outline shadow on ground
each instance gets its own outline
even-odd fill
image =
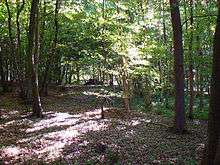
[[[14,100],[10,94],[1,97],[1,100],[6,103],[0,106],[3,115],[0,124],[0,159],[3,164],[48,164],[58,163],[65,164],[150,164],[156,160],[158,164],[168,162],[175,164],[188,164],[196,159],[195,151],[198,145],[204,142],[206,135],[206,125],[198,126],[198,123],[189,125],[190,133],[183,135],[176,135],[168,132],[166,125],[170,125],[170,121],[159,116],[148,114],[129,112],[129,113],[118,107],[104,107],[104,113],[105,119],[101,119],[100,108],[96,103],[97,99],[97,89],[82,89],[76,91],[72,89],[66,92],[55,92],[43,99],[44,111],[44,119],[31,119],[26,117],[29,113],[27,108],[21,105],[19,99]],[[116,96],[109,95],[113,100]]]

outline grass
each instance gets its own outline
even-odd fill
[[[150,110],[149,109],[148,110],[144,103],[144,99],[143,98],[139,96],[136,96],[132,98],[131,101],[131,108],[142,112],[146,112]]]
[[[156,113],[165,117],[169,118],[173,118],[174,116],[173,105],[174,107],[174,97],[170,97],[166,99],[166,103],[164,102],[165,103],[158,102],[158,99],[154,99],[153,106],[152,110]],[[204,106],[202,110],[201,109],[199,106],[199,98],[195,98],[194,102],[194,106],[193,113],[194,119],[205,120],[209,119],[208,118],[208,111],[209,101],[207,96],[205,99],[204,97]],[[150,109],[147,109],[147,108],[144,103],[144,99],[138,96],[136,96],[131,99],[131,108],[142,112],[149,112]],[[185,99],[185,104],[186,116],[188,116],[189,102],[189,97],[186,96]]]

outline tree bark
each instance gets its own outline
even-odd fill
[[[175,86],[175,120],[174,125],[175,131],[177,131],[179,133],[183,133],[185,124],[185,120],[184,103],[184,75],[183,56],[183,52],[182,33],[182,29],[180,15],[179,9],[179,5],[178,0],[170,0],[171,14],[171,18],[173,30],[173,34],[174,54],[174,66]]]
[[[8,88],[6,84],[5,83],[5,76],[3,64],[3,55],[2,51],[3,51],[1,47],[0,48],[0,75],[1,79],[0,83],[2,87],[2,91],[3,93],[8,91]]]
[[[193,119],[193,114],[194,98],[194,91],[193,87],[194,85],[193,81],[194,77],[193,68],[193,57],[192,59],[193,53],[193,47],[192,49],[193,41],[193,21],[194,23],[193,15],[193,0],[190,0],[190,33],[189,50],[189,85],[190,91],[189,108],[189,118],[192,119]]]
[[[54,26],[55,30],[54,33],[54,37],[51,51],[50,52],[47,59],[45,71],[42,83],[41,92],[39,92],[45,95],[45,96],[48,95],[48,90],[47,92],[48,86],[48,78],[51,65],[52,59],[55,53],[58,39],[58,18],[59,8],[60,0],[56,0],[55,9],[54,22]]]
[[[21,68],[20,51],[20,47],[21,43],[20,38],[20,27],[19,20],[20,14],[22,11],[24,7],[24,0],[22,2],[22,3],[21,7],[18,1],[16,2],[17,7],[16,20],[16,43],[15,45],[12,33],[12,16],[10,8],[8,1],[9,0],[6,0],[5,3],[7,9],[8,17],[8,33],[10,41],[9,48],[10,46],[10,55],[13,68],[12,66],[12,68],[15,73],[14,75],[14,79],[18,78],[19,85],[20,89],[20,96],[23,97],[24,97],[24,94],[23,81]]]
[[[219,102],[220,94],[220,0],[218,0],[218,13],[217,24],[214,37],[213,56],[212,78],[211,83],[211,89],[210,106],[208,128],[208,142],[205,153],[204,158],[201,164],[204,165],[219,165],[220,163],[220,100]]]
[[[16,59],[17,68],[20,90],[20,97],[25,98],[25,93],[23,84],[24,76],[21,74],[23,73],[21,60],[21,42],[20,29],[20,25],[19,21],[20,15],[22,11],[24,8],[25,3],[24,0],[23,0],[21,6],[20,5],[18,0],[17,3],[17,7],[16,24],[16,51],[15,49]]]
[[[122,80],[123,92],[123,96],[122,96],[123,98],[124,106],[127,111],[130,111],[131,110],[130,105],[130,93],[128,75],[128,70],[127,72],[128,66],[128,61],[127,56],[126,58],[123,54],[121,58],[122,74]],[[118,6],[117,7],[117,12],[118,16],[120,14],[120,10]],[[119,35],[121,35],[121,33],[122,29],[119,29]],[[119,0],[117,0],[117,3],[119,3]]]
[[[123,56],[122,59],[122,68],[123,66],[122,72],[122,76],[123,90],[123,94],[124,106],[127,111],[130,111],[131,110],[130,105],[130,95],[129,82],[128,78],[127,67],[126,67],[128,62],[126,58],[126,57]]]
[[[40,98],[38,84],[38,66],[39,46],[39,7],[38,9],[39,4],[39,0],[32,0],[31,6],[30,19],[29,28],[28,39],[28,43],[29,71],[29,78],[31,82],[32,88],[32,94],[33,102],[32,106],[33,106],[32,112],[32,116],[35,117],[39,117],[37,118],[43,117],[42,112],[41,100]]]
[[[76,71],[77,83],[79,86],[80,82],[80,67],[78,62],[76,62]]]

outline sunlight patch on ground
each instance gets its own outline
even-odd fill
[[[150,120],[145,120],[141,118],[139,119],[135,119],[128,121],[121,121],[119,122],[123,125],[130,126],[135,126],[141,124],[142,122],[149,123],[152,121]]]
[[[142,123],[150,123],[151,121],[151,119],[138,118],[136,119],[130,120],[128,121],[118,120],[118,124],[119,123],[116,128],[119,130],[124,130],[129,126],[136,126]]]
[[[89,96],[104,97],[116,97],[121,98],[121,93],[116,93],[109,91],[102,89],[104,90],[99,91],[101,92],[96,91],[98,92],[92,91],[84,91],[83,94]]]
[[[96,121],[87,121],[70,127],[64,130],[59,131],[46,134],[41,138],[41,141],[39,145],[40,148],[34,151],[40,158],[43,157],[44,157],[45,160],[50,161],[55,159],[62,155],[63,148],[67,145],[69,145],[73,143],[78,143],[79,139],[80,141],[80,136],[90,131],[96,131],[103,130],[108,127],[107,126],[105,123]],[[87,145],[87,143],[83,144],[81,145]]]
[[[20,159],[22,156],[23,155],[28,153],[28,149],[27,151],[26,149],[14,146],[9,146],[5,148],[2,148],[0,151],[0,160],[4,160],[1,158],[7,158],[7,160],[3,163],[8,164],[12,164],[9,162],[13,159]]]
[[[95,109],[84,113],[73,115],[72,115],[68,113],[56,113],[47,115],[45,119],[40,120],[40,121],[33,124],[33,127],[26,130],[26,133],[29,133],[41,130],[46,128],[64,126],[68,126],[76,124],[83,121],[83,120],[98,119],[101,117],[101,110],[99,109]],[[104,107],[104,110],[108,110],[109,109]]]
[[[73,95],[80,94],[80,92],[77,92],[73,91],[75,92],[67,91],[69,92],[62,93],[57,96],[60,97]]]
[[[24,138],[17,141],[17,143],[21,148],[14,146],[9,146],[0,153],[5,153],[4,156],[5,158],[9,157],[13,160],[24,158],[29,158],[42,159],[48,162],[50,162],[58,158],[63,156],[64,148],[73,144],[77,144],[71,149],[75,155],[80,155],[82,151],[81,152],[77,146],[85,146],[89,144],[89,142],[82,139],[82,136],[91,131],[102,131],[107,129],[112,122],[108,119],[100,119],[101,115],[101,109],[94,109],[89,111],[77,114],[72,114],[61,112],[49,112],[45,113],[45,118],[41,119],[32,120],[28,119],[14,120],[5,124],[7,124],[4,128],[13,124],[20,123],[28,123],[29,129],[22,128],[23,130],[29,136],[24,136]],[[131,120],[117,120],[117,125],[116,129],[120,130],[124,130],[129,126],[134,126],[138,125],[142,123],[148,123],[152,121],[141,118],[136,118]],[[135,132],[132,130],[126,132],[124,136],[133,136]],[[111,108],[104,108],[104,111],[107,111]]]
[[[15,156],[20,154],[20,150],[22,150],[18,147],[8,147],[4,149],[3,150],[3,155],[6,154],[4,155],[11,156]]]
[[[5,128],[12,124],[26,122],[32,127],[25,130],[24,128],[20,129],[26,132],[28,136],[24,137],[24,138],[17,141],[17,145],[22,146],[21,148],[14,146],[9,146],[0,152],[1,158],[10,158],[10,160],[14,160],[24,158],[28,158],[35,157],[33,158],[43,159],[49,162],[54,160],[62,156],[63,149],[67,146],[71,144],[76,143],[85,146],[90,142],[80,140],[82,136],[88,132],[93,131],[97,131],[104,130],[109,126],[110,121],[106,119],[102,120],[99,120],[100,116],[100,109],[95,109],[84,113],[72,115],[67,113],[53,113],[49,112],[45,114],[45,118],[41,120],[34,121],[27,119],[18,120],[14,120],[10,122],[8,122]],[[80,151],[76,150],[76,154],[80,154]],[[44,130],[43,132],[40,130]]]
[[[75,118],[74,116],[67,113],[53,113],[55,114],[51,114],[47,116],[45,117],[47,118],[40,120],[41,121],[35,123],[33,126],[33,128],[30,128],[26,130],[26,133],[30,133],[32,132],[41,130],[47,128],[57,126],[72,125],[76,123],[78,120],[79,122],[79,118]]]
[[[4,109],[0,109],[0,113],[1,119],[7,119],[11,117],[11,115],[15,115],[19,113],[19,111],[13,110],[7,111],[9,110]]]
[[[17,126],[21,125],[25,123],[26,124],[30,124],[30,126],[33,122],[30,120],[26,119],[22,119],[20,120],[13,120],[6,123],[0,125],[1,126],[2,125],[4,127],[15,125]]]

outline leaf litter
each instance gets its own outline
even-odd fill
[[[77,90],[73,89],[64,92],[50,91],[50,96],[42,98],[44,111],[44,119],[32,119],[27,117],[29,113],[28,108],[24,106],[19,98],[15,98],[10,94],[0,96],[1,103],[0,107],[2,115],[0,121],[0,164],[51,164],[55,163],[66,164],[136,164],[140,165],[145,164],[167,165],[168,164],[189,164],[196,163],[201,156],[198,151],[206,140],[207,136],[206,132],[207,128],[207,123],[198,121],[194,122],[187,121],[188,133],[181,135],[175,134],[169,131],[169,128],[172,124],[172,119],[165,118],[153,113],[143,113],[135,111],[127,112],[122,108],[109,106],[104,108],[104,119],[100,118],[100,106],[95,95],[84,95],[89,93],[96,92],[97,88],[93,89],[83,87]]]

